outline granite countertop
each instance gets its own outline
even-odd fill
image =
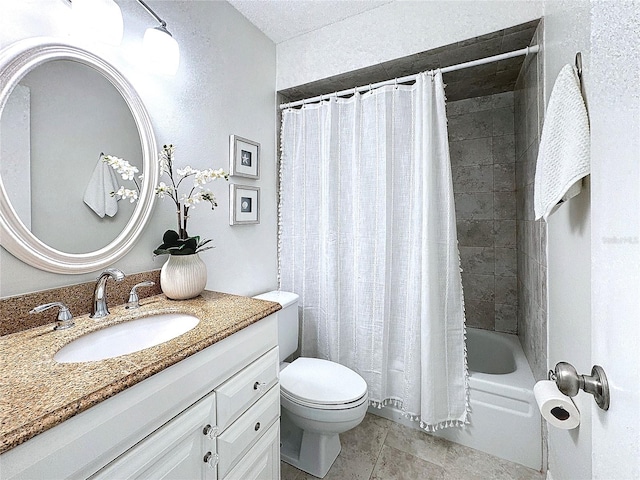
[[[205,291],[202,295],[192,300],[172,301],[161,295],[142,299],[140,309],[128,310],[122,305],[110,307],[111,316],[95,321],[86,315],[75,318],[75,327],[67,330],[53,331],[53,323],[0,337],[0,369],[2,376],[0,383],[0,453],[7,451],[83,411],[275,312],[281,308],[278,303],[221,293]],[[190,314],[199,318],[200,322],[194,329],[165,343],[140,351],[114,358],[91,362],[62,364],[54,361],[53,356],[62,347],[84,334],[118,323],[155,314],[172,312]]]

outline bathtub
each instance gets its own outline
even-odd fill
[[[467,357],[470,374],[470,424],[459,428],[445,428],[432,434],[540,471],[542,465],[541,418],[533,394],[534,378],[517,336],[471,328],[467,328]],[[386,406],[381,409],[370,407],[369,412],[381,416],[410,427],[417,428],[415,423],[408,420],[393,406]]]
[[[470,376],[470,424],[463,428],[450,428],[437,431],[435,435],[528,467],[540,470],[542,465],[541,419],[533,393],[534,378],[517,336],[471,328],[467,328],[467,358]]]

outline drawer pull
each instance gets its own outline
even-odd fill
[[[208,438],[213,439],[217,436],[218,432],[218,428],[217,426],[213,426],[213,428],[210,424],[206,426],[205,426],[203,430],[203,434],[208,437]]]
[[[257,422],[254,428],[255,431],[258,431],[260,428],[260,422]]]
[[[214,454],[211,452],[207,452],[204,457],[204,461],[210,468],[214,469],[217,465],[219,460],[219,456],[218,454]]]
[[[263,382],[256,381],[254,384],[253,389],[261,393],[263,392],[266,386],[266,384],[267,383]]]

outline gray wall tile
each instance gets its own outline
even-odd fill
[[[486,96],[484,97],[478,97],[461,100],[454,102],[448,103],[446,107],[447,116],[454,116],[480,111],[494,109],[494,99],[490,96]]]
[[[506,92],[498,94],[492,95],[492,106],[494,109],[499,108],[503,108],[507,107],[511,108],[513,113],[514,101],[515,97],[514,92],[510,91],[511,92]]]
[[[512,108],[500,108],[492,111],[493,123],[493,136],[499,136],[503,135],[514,134],[514,113]]]
[[[494,136],[492,142],[492,148],[493,162],[494,164],[507,163],[514,163],[515,147],[515,138],[513,134],[508,135]]]
[[[467,299],[471,300],[487,302],[494,302],[495,291],[494,282],[494,275],[482,275],[462,273],[462,279],[465,297],[465,304]]]
[[[517,305],[517,276],[495,276],[495,300],[496,304],[502,304]]]
[[[457,219],[457,226],[458,242],[460,246],[493,247],[494,245],[494,220],[467,220]]]
[[[509,248],[495,247],[495,272],[496,276],[517,276],[517,256],[515,248]]]
[[[516,196],[515,192],[494,192],[494,219],[499,220],[511,220],[516,219]]]
[[[496,220],[494,223],[494,245],[498,247],[510,247],[515,248],[517,245],[517,233],[516,220]]]
[[[494,193],[473,193],[471,194],[459,193],[454,194],[455,200],[455,206],[457,218],[461,219],[484,220],[489,220],[494,218],[494,210],[493,206],[494,198]]]
[[[546,332],[547,326],[546,301],[546,225],[542,222],[533,222],[533,186],[544,105],[542,61],[540,55],[530,55],[525,58],[518,80],[514,100],[515,122],[516,187],[517,241],[517,272],[518,322],[517,331],[524,350],[536,378],[541,380],[546,374]],[[503,268],[501,252],[496,249],[496,272]],[[533,38],[540,38],[542,23]],[[496,282],[496,296],[501,285]],[[496,201],[496,209],[500,206]]]
[[[468,299],[465,291],[465,309],[466,325],[470,327],[481,328],[487,330],[495,330],[495,305],[494,301],[478,301],[472,298]]]
[[[456,141],[452,141],[450,136],[450,157],[452,167],[468,165],[489,165],[493,163],[492,141],[492,137]]]
[[[517,241],[516,152],[516,128],[514,112],[517,108],[516,103],[524,105],[524,99],[513,92],[506,92],[448,103],[450,151],[455,197],[459,245],[468,325],[493,330],[517,332],[517,258],[515,254]],[[505,277],[497,276],[496,247],[501,253],[499,273]],[[526,130],[524,119],[519,122],[518,131]],[[525,169],[523,164],[519,172],[524,176]]]
[[[493,247],[466,247],[460,246],[459,249],[460,255],[461,267],[464,273],[474,274],[493,275],[495,271],[495,256]]]
[[[460,166],[452,168],[453,186],[455,193],[486,193],[494,191],[493,185],[494,181],[494,165],[473,165],[471,166]]]
[[[448,122],[449,138],[453,140],[463,140],[477,138],[492,137],[493,125],[492,110],[481,111],[450,117]]]
[[[515,305],[501,304],[496,303],[495,308],[495,331],[512,334],[517,333],[517,308]]]
[[[503,164],[497,164],[493,165],[493,191],[499,192],[506,191],[516,191],[515,170],[515,163],[505,163]]]

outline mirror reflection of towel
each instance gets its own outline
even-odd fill
[[[84,201],[100,218],[104,218],[105,214],[111,218],[116,214],[118,209],[117,200],[116,196],[111,196],[111,192],[118,190],[118,177],[111,167],[107,163],[102,161],[102,155],[92,174],[84,195]]]

